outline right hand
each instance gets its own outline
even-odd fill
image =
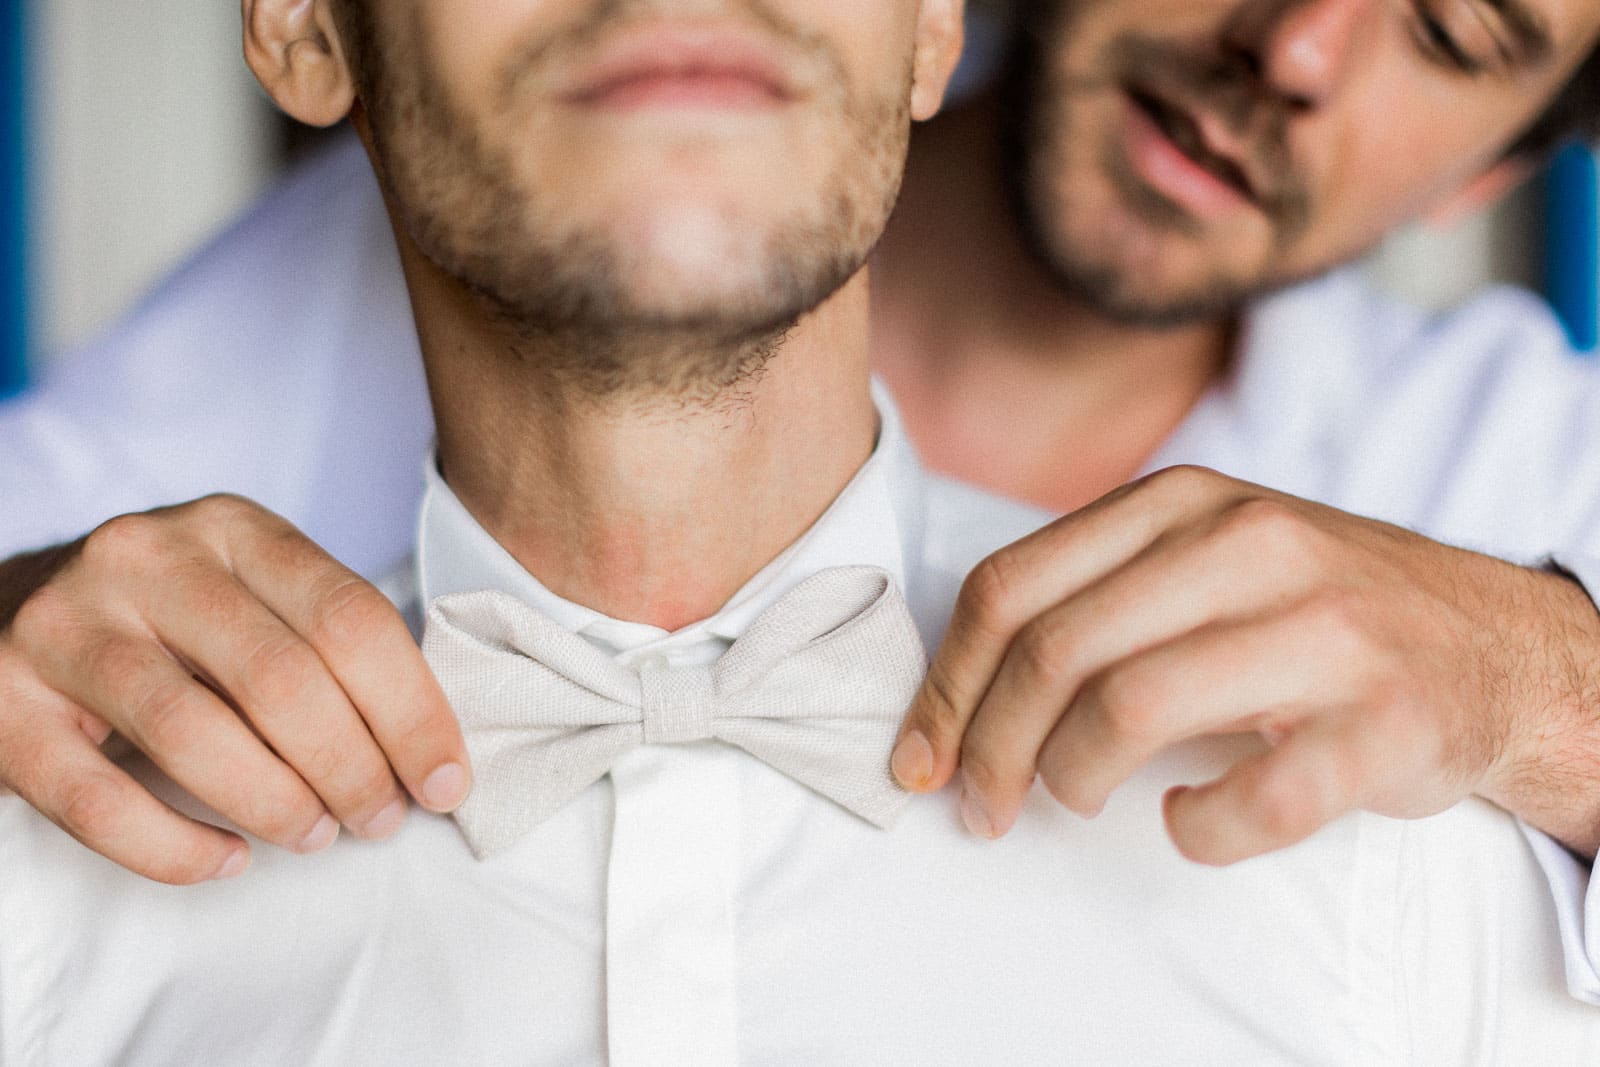
[[[453,810],[471,785],[468,759],[455,717],[397,610],[377,589],[334,560],[289,523],[244,498],[216,496],[179,506],[113,519],[75,543],[0,563],[0,784],[10,788],[82,843],[132,871],[166,883],[188,884],[241,874],[249,864],[249,846],[244,838],[173,812],[119,767],[100,748],[114,730],[146,753],[175,783],[243,830],[284,849],[308,854],[331,845],[341,824],[362,838],[386,838],[398,829],[407,811],[403,789],[430,811]]]

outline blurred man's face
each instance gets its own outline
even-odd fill
[[[924,0],[494,0],[466,3],[438,0],[369,0],[376,39],[365,93],[378,162],[402,228],[423,254],[522,328],[606,333],[700,331],[732,339],[782,326],[819,303],[858,270],[881,232],[897,190],[908,136],[912,59]]]
[[[1013,143],[1033,244],[1069,286],[1111,313],[1136,321],[1174,322],[1227,310],[1249,295],[1325,271],[1366,251],[1394,227],[1437,206],[1495,165],[1511,142],[1540,114],[1594,46],[1600,27],[1600,4],[1592,0],[1025,0],[1023,14],[1035,44],[1020,73],[1019,94],[1030,102]]]

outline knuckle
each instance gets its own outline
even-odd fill
[[[1205,497],[1215,491],[1222,477],[1217,472],[1197,465],[1182,464],[1166,468],[1149,475],[1139,484],[1149,493],[1176,502],[1191,502]]]
[[[921,705],[922,715],[920,724],[932,740],[959,736],[964,726],[963,716],[955,697],[955,692],[946,668],[936,661],[930,668],[926,677],[924,690],[925,698]]]
[[[142,743],[152,752],[171,753],[186,750],[194,740],[197,719],[194,686],[186,680],[174,679],[157,683],[136,700],[131,712],[132,727]]]
[[[1253,496],[1228,506],[1219,519],[1219,533],[1225,542],[1254,558],[1276,559],[1285,555],[1298,558],[1308,553],[1310,548],[1309,529],[1302,518],[1287,503],[1270,497]]]
[[[1366,636],[1362,599],[1358,594],[1342,586],[1324,586],[1310,598],[1302,624],[1318,635],[1320,640],[1353,662],[1370,662],[1368,657],[1377,650],[1370,647]]]
[[[980,631],[988,633],[1001,633],[1009,629],[1008,623],[1014,613],[1013,605],[1018,599],[1025,578],[1018,573],[1019,566],[1014,555],[1004,549],[983,559],[971,572],[965,582],[960,597],[965,614]]]
[[[156,515],[149,513],[133,513],[119,516],[104,522],[85,538],[80,556],[89,567],[122,570],[137,569],[145,565],[160,553],[165,537],[164,523]]]
[[[236,694],[254,716],[291,708],[299,703],[308,690],[320,661],[294,637],[284,636],[264,639],[241,660],[241,692]]]
[[[243,497],[232,493],[214,493],[198,499],[182,508],[203,524],[210,525],[230,526],[236,523],[248,521],[257,515],[260,510],[258,505]]]
[[[1043,618],[1030,623],[1018,636],[1014,646],[1022,670],[1029,684],[1056,689],[1069,678],[1072,670],[1071,653],[1074,646],[1073,632],[1069,626],[1055,619]]]
[[[373,586],[361,579],[351,576],[340,581],[319,598],[313,613],[312,638],[316,647],[338,650],[350,650],[361,647],[398,617],[388,600]]]
[[[170,662],[148,640],[103,630],[84,634],[78,644],[83,663],[92,665],[93,671],[102,684],[100,688],[108,705],[104,710],[123,718],[133,718],[141,705],[140,686],[161,673],[153,670],[152,656],[161,655],[163,667]]]
[[[122,806],[119,792],[107,776],[91,774],[77,777],[60,786],[58,813],[60,824],[74,837],[86,842],[102,839],[107,836],[113,826]]]
[[[1086,687],[1093,704],[1098,707],[1108,734],[1115,741],[1144,745],[1154,740],[1159,734],[1166,706],[1165,695],[1159,682],[1148,673],[1129,668],[1113,667],[1096,676]]]

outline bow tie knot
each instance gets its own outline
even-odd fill
[[[477,783],[455,818],[480,858],[507,847],[605,774],[621,754],[641,744],[678,744],[714,739],[738,747],[878,826],[888,826],[908,799],[889,772],[890,748],[926,669],[925,653],[903,597],[888,574],[875,567],[845,567],[822,571],[801,583],[762,613],[716,663],[708,667],[670,665],[660,656],[645,657],[632,671],[513,597],[492,590],[440,597],[429,606],[423,649],[461,722]]]
[[[715,735],[715,710],[717,703],[715,677],[711,667],[673,667],[658,657],[649,657],[638,665],[641,694],[643,744],[674,744],[712,739]]]

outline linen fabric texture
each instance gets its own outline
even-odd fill
[[[674,666],[647,659],[631,671],[524,603],[494,589],[441,597],[429,607],[423,650],[458,715],[475,772],[474,790],[454,816],[480,859],[501,851],[605,774],[621,753],[640,745],[719,740],[747,752],[878,826],[888,827],[909,799],[889,773],[889,756],[898,728],[926,670],[926,656],[903,596],[886,571],[870,567],[841,567],[820,571],[780,598],[711,666]]]

